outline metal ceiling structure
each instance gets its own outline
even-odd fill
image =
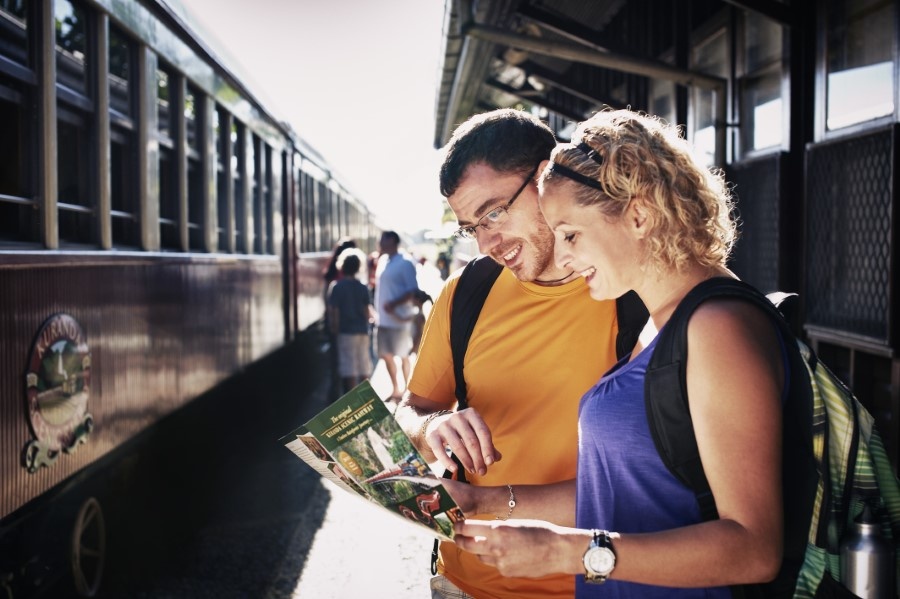
[[[694,87],[713,91],[719,114],[726,114],[726,79],[687,68],[687,32],[693,25],[731,5],[760,12],[780,22],[789,23],[791,16],[787,6],[773,0],[748,3],[743,2],[654,0],[635,2],[620,0],[447,0],[444,28],[444,55],[436,105],[434,147],[444,146],[457,124],[476,113],[495,108],[515,106],[539,112],[564,139],[573,122],[582,121],[603,106],[644,108],[648,79],[669,80],[686,89]],[[717,134],[724,149],[725,123],[719,123]]]

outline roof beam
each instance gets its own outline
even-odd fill
[[[562,75],[530,60],[517,66],[521,69],[529,76],[533,76],[545,84],[556,89],[590,103],[599,104],[607,104],[612,105],[611,103],[582,88],[576,87],[570,81],[566,81]]]
[[[722,1],[741,9],[756,13],[775,21],[785,26],[790,26],[795,22],[794,14],[789,7],[775,0],[724,0]]]
[[[551,102],[542,96],[538,95],[537,96],[523,93],[523,91],[496,80],[490,79],[484,82],[484,84],[497,90],[521,99],[523,101],[541,106],[566,118],[579,122],[585,119],[585,114],[579,114]]]
[[[681,85],[697,87],[723,92],[725,88],[725,79],[676,67],[659,61],[605,52],[579,44],[546,40],[508,32],[504,30],[484,25],[471,24],[464,27],[464,33],[469,37],[512,47],[557,58],[659,79],[670,80]]]

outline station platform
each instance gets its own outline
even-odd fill
[[[405,523],[369,503],[334,486],[279,443],[280,439],[331,403],[328,358],[319,338],[307,335],[248,368],[215,392],[196,400],[179,415],[158,427],[139,452],[140,470],[160,468],[168,482],[164,488],[144,486],[137,477],[130,487],[128,520],[110,523],[117,540],[111,543],[109,569],[102,596],[119,599],[287,598],[341,599],[351,597],[409,599],[429,597],[430,557],[434,536]],[[378,363],[369,381],[381,397],[389,397],[391,388],[384,365]]]

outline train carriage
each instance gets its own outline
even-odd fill
[[[102,578],[110,499],[101,492],[107,479],[123,468],[123,449],[230,377],[320,325],[324,314],[323,268],[336,240],[351,235],[369,250],[377,235],[369,211],[334,174],[326,161],[260,102],[251,87],[200,37],[179,5],[155,1],[77,0],[0,0],[0,443],[0,590],[12,596],[39,591],[60,579],[69,579],[82,596],[97,594]]]

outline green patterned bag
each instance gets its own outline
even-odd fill
[[[813,402],[813,449],[822,474],[819,480],[806,555],[799,576],[794,596],[800,598],[839,596],[830,593],[831,581],[841,583],[839,546],[842,533],[861,512],[865,503],[872,505],[880,516],[882,533],[896,545],[900,520],[900,486],[892,470],[880,436],[874,427],[873,417],[803,342],[797,341],[812,384]],[[900,561],[895,560],[895,581],[900,580]],[[900,557],[895,549],[895,558]]]
[[[900,560],[896,545],[900,535],[900,483],[894,474],[871,415],[803,342],[797,340],[783,314],[797,296],[781,293],[765,296],[754,288],[736,279],[720,277],[702,282],[687,294],[660,333],[645,378],[645,398],[649,428],[660,457],[672,474],[694,491],[704,521],[718,518],[714,499],[702,468],[687,401],[686,372],[688,322],[693,311],[703,302],[717,296],[748,301],[765,310],[779,327],[790,365],[789,389],[783,412],[783,436],[784,558],[780,575],[771,583],[731,587],[733,597],[745,599],[761,597],[830,598],[854,598],[841,583],[840,538],[867,502],[877,514],[884,536],[895,544],[895,557]],[[895,581],[900,581],[900,561],[895,561]]]

